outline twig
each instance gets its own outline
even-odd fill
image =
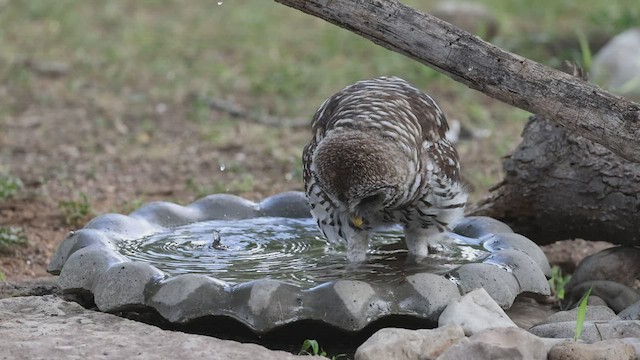
[[[215,110],[222,111],[235,118],[243,119],[255,123],[272,126],[283,127],[306,127],[310,126],[310,119],[302,118],[295,118],[277,117],[254,112],[248,111],[235,103],[217,98],[208,98],[203,101],[208,104],[209,108]]]

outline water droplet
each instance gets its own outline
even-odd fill
[[[220,171],[225,171],[226,167],[227,166],[223,163],[222,162],[219,166]]]
[[[222,5],[223,3],[223,1],[219,1],[218,0],[217,5]]]
[[[473,67],[469,67],[468,70],[469,72],[473,70]]]

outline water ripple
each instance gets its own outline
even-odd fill
[[[472,242],[465,243],[458,238],[456,250],[452,255],[429,258],[419,263],[409,261],[400,230],[387,230],[374,235],[367,261],[357,265],[349,264],[345,257],[345,247],[332,245],[322,238],[312,219],[268,218],[255,218],[246,220],[201,222],[169,229],[143,238],[121,242],[118,250],[132,260],[146,262],[172,275],[191,273],[206,274],[231,283],[238,283],[265,278],[272,278],[298,285],[314,286],[324,282],[340,279],[353,279],[380,282],[398,281],[407,275],[419,272],[443,273],[461,264],[478,260],[487,256],[488,252]]]

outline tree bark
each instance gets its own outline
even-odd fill
[[[281,3],[318,17],[356,33],[386,48],[403,54],[434,68],[463,83],[490,96],[533,113],[539,114],[572,131],[604,146],[627,160],[640,163],[640,105],[605,91],[572,76],[496,47],[471,34],[430,15],[419,12],[394,0],[274,0]]]
[[[543,117],[535,115],[531,117],[523,132],[523,140],[512,155],[504,159],[505,179],[492,190],[492,196],[470,212],[474,215],[484,215],[499,219],[509,224],[513,229],[540,244],[547,244],[559,240],[575,238],[606,241],[618,244],[631,245],[640,245],[640,164],[627,161],[606,148],[583,137],[575,135]]]

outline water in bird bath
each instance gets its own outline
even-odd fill
[[[120,242],[119,251],[133,261],[147,262],[171,275],[194,273],[209,275],[232,284],[267,278],[279,280],[301,286],[310,287],[334,280],[342,279],[365,280],[371,282],[387,282],[399,281],[412,273],[427,272],[442,274],[465,263],[479,261],[490,254],[476,239],[469,239],[454,234],[456,245],[453,252],[446,255],[432,256],[418,263],[408,259],[408,254],[403,242],[402,232],[398,229],[387,230],[374,234],[366,262],[359,264],[351,264],[345,259],[345,248],[325,242],[312,219],[300,219],[268,217],[242,220],[199,222],[184,226],[171,228],[144,238]]]

